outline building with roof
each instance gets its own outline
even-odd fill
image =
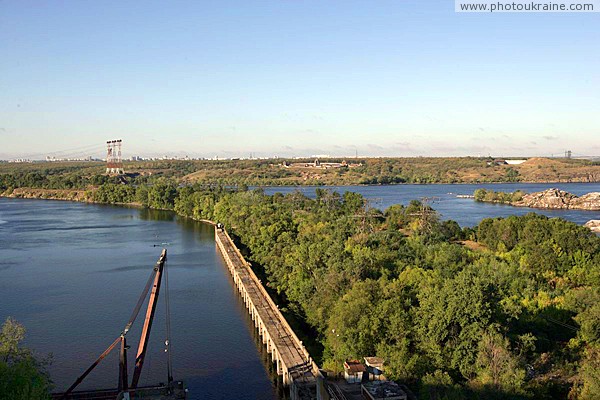
[[[362,382],[364,375],[366,371],[366,367],[360,361],[356,360],[349,360],[344,363],[344,377],[348,383],[358,383]]]

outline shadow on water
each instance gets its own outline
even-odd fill
[[[261,361],[266,370],[278,399],[281,400],[289,400],[289,390],[284,386],[282,376],[278,376],[276,365],[273,361],[271,355],[267,352],[267,348],[259,334],[258,330],[255,326],[250,315],[238,290],[234,283],[229,271],[226,271],[228,276],[228,281],[236,300],[237,305],[247,328],[259,353]],[[227,269],[224,265],[223,268]]]
[[[210,243],[214,242],[214,228],[212,225],[194,220],[193,219],[181,216],[177,216],[177,222],[180,227],[186,231],[193,232],[195,237],[201,242]]]
[[[174,211],[149,209],[150,208],[141,208],[139,211],[139,219],[147,221],[176,222],[183,229],[188,232],[193,232],[195,237],[202,242],[211,242],[214,228],[209,224],[203,223],[187,217],[177,215]]]
[[[170,211],[162,210],[158,210],[146,208],[140,208],[139,211],[139,219],[147,221],[156,221],[171,222],[176,220],[177,216],[174,212]]]

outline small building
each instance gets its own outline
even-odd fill
[[[364,358],[367,371],[369,375],[369,380],[379,380],[383,379],[383,368],[384,360],[379,357],[366,357]]]
[[[360,361],[356,360],[349,360],[344,363],[344,377],[348,383],[358,383],[362,382],[364,373],[366,372],[366,368]]]
[[[361,385],[361,393],[364,399],[371,400],[407,400],[408,397],[405,391],[397,384],[391,381],[375,381],[373,382],[368,382]]]
[[[525,159],[515,159],[511,160],[505,160],[506,164],[511,165],[518,165],[522,164],[528,160]]]

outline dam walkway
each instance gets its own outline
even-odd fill
[[[302,343],[298,338],[251,268],[250,264],[243,257],[224,228],[215,227],[215,240],[231,274],[234,282],[242,298],[260,336],[277,369],[278,375],[282,376],[284,385],[289,387],[291,400],[316,399],[320,400],[329,398],[324,388],[323,378],[317,366]]]

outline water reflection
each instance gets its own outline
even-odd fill
[[[140,208],[138,214],[140,219],[146,221],[157,221],[170,222],[175,221],[177,215],[170,211],[158,210],[151,209],[145,208]]]

